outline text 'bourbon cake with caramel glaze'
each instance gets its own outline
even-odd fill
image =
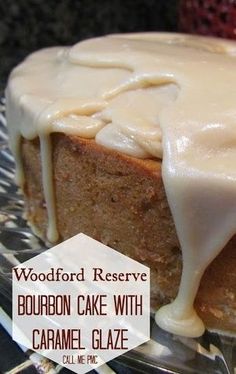
[[[236,43],[225,40],[176,34],[151,33],[116,35],[87,40],[72,47],[44,49],[31,55],[11,73],[6,91],[8,123],[11,149],[15,157],[17,181],[25,193],[28,220],[38,234],[51,242],[67,239],[81,231],[151,267],[151,294],[153,306],[158,307],[155,319],[160,326],[171,332],[192,337],[200,336],[206,327],[236,333],[236,95]]]

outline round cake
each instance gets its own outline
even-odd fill
[[[193,337],[200,336],[206,327],[232,334],[236,332],[236,183],[236,137],[236,84],[235,69],[236,43],[225,40],[176,34],[149,33],[141,34],[113,35],[84,41],[72,47],[44,49],[31,55],[12,71],[6,91],[10,145],[16,161],[17,180],[25,194],[27,219],[37,234],[52,243],[63,240],[82,232],[149,266],[151,270],[151,295],[153,307],[158,309],[155,322],[170,332]]]

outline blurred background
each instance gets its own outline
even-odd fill
[[[178,0],[83,0],[0,0],[0,64],[1,88],[3,88],[10,70],[15,65],[28,54],[33,51],[43,47],[55,45],[70,45],[86,38],[102,35],[110,33],[160,30],[175,31],[177,28],[177,16]]]
[[[236,38],[236,0],[0,0],[0,90],[5,86],[7,77],[11,69],[29,53],[43,47],[55,45],[70,45],[84,39],[109,33],[147,31],[179,31],[227,37]]]

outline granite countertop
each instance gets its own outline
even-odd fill
[[[167,31],[175,31],[177,27],[177,10],[178,0],[116,0],[112,1],[108,0],[69,0],[65,1],[61,0],[5,0],[0,3],[0,52],[1,56],[0,67],[0,89],[3,90],[10,70],[28,54],[40,48],[55,45],[70,45],[80,40],[109,33],[166,30]]]

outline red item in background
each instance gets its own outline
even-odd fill
[[[179,31],[189,33],[207,35],[218,36],[226,38],[236,39],[236,0],[180,0],[179,9]]]

